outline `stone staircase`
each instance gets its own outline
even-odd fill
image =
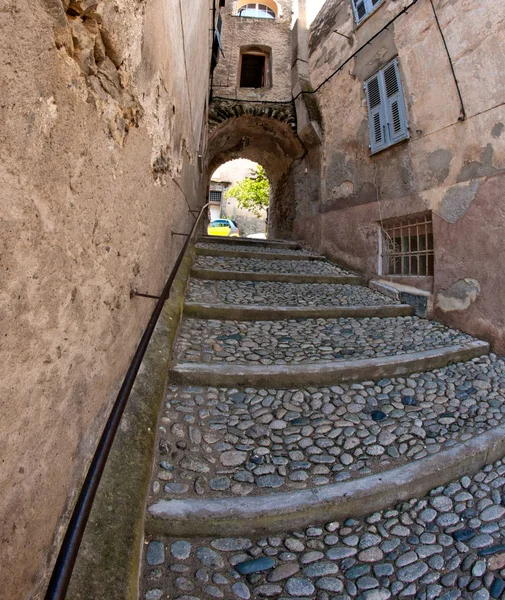
[[[505,362],[489,353],[489,345],[462,333],[412,315],[412,309],[363,286],[361,278],[290,242],[201,238],[189,285],[158,430],[157,451],[147,509],[141,597],[147,600],[293,598],[386,600],[390,598],[500,598],[505,588],[500,572],[505,566],[503,495],[505,442]]]

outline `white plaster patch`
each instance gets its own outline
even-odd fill
[[[481,292],[481,287],[479,282],[474,279],[467,278],[458,281],[448,289],[438,294],[437,301],[437,306],[444,312],[460,311],[468,309],[477,299]]]

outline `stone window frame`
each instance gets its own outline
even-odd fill
[[[244,46],[240,48],[240,55],[238,68],[237,87],[246,90],[261,90],[270,89],[273,87],[272,74],[272,51],[270,47],[253,45],[255,46]],[[249,88],[241,86],[242,65],[243,55],[252,55],[265,57],[263,80],[264,86],[257,88]]]

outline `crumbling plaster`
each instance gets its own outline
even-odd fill
[[[181,13],[176,0],[112,0],[104,1],[16,0],[0,12],[0,74],[2,131],[0,138],[1,227],[0,262],[1,349],[0,485],[2,597],[35,599],[41,597],[74,497],[138,340],[153,307],[150,301],[129,298],[132,288],[158,293],[180,247],[180,239],[171,240],[170,229],[189,229],[188,205],[201,205],[203,196],[197,164],[206,99],[209,57],[210,3],[193,0],[184,1]],[[185,63],[194,65],[186,74]]]
[[[474,333],[484,333],[503,350],[503,316],[497,313],[492,294],[505,293],[499,274],[482,256],[493,247],[499,255],[504,244],[502,237],[488,235],[489,221],[495,219],[496,227],[504,227],[503,214],[487,202],[486,193],[491,187],[505,189],[504,82],[499,48],[505,44],[505,6],[500,2],[475,3],[471,0],[440,0],[435,4],[453,61],[466,109],[466,121],[459,121],[461,107],[446,51],[429,2],[418,2],[352,59],[321,88],[317,95],[323,119],[324,139],[321,149],[321,198],[317,216],[309,200],[298,196],[295,234],[311,242],[318,239],[317,249],[372,277],[378,274],[378,225],[380,220],[431,210],[434,214],[436,270],[432,288],[435,296],[463,279],[475,279],[481,284],[482,292],[473,303],[461,305],[459,311],[439,311],[439,317]],[[360,26],[355,25],[350,2],[342,0],[337,2],[327,1],[312,24],[309,34],[309,69],[311,85],[315,89],[354,52],[382,29],[411,0],[392,0],[385,2]],[[411,138],[370,157],[368,122],[364,81],[396,55],[398,59],[405,97]],[[303,161],[296,167],[298,180],[302,181],[307,166]],[[490,213],[476,224],[476,215]],[[489,287],[482,280],[482,273],[493,285]],[[458,254],[461,260],[449,261]],[[493,19],[489,18],[491,4]]]

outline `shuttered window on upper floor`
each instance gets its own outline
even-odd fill
[[[365,86],[369,117],[370,139],[370,149],[373,154],[409,137],[406,110],[398,66],[396,58],[383,69],[366,81]]]
[[[381,4],[385,0],[351,0],[352,5],[355,17],[356,23],[359,24]]]

